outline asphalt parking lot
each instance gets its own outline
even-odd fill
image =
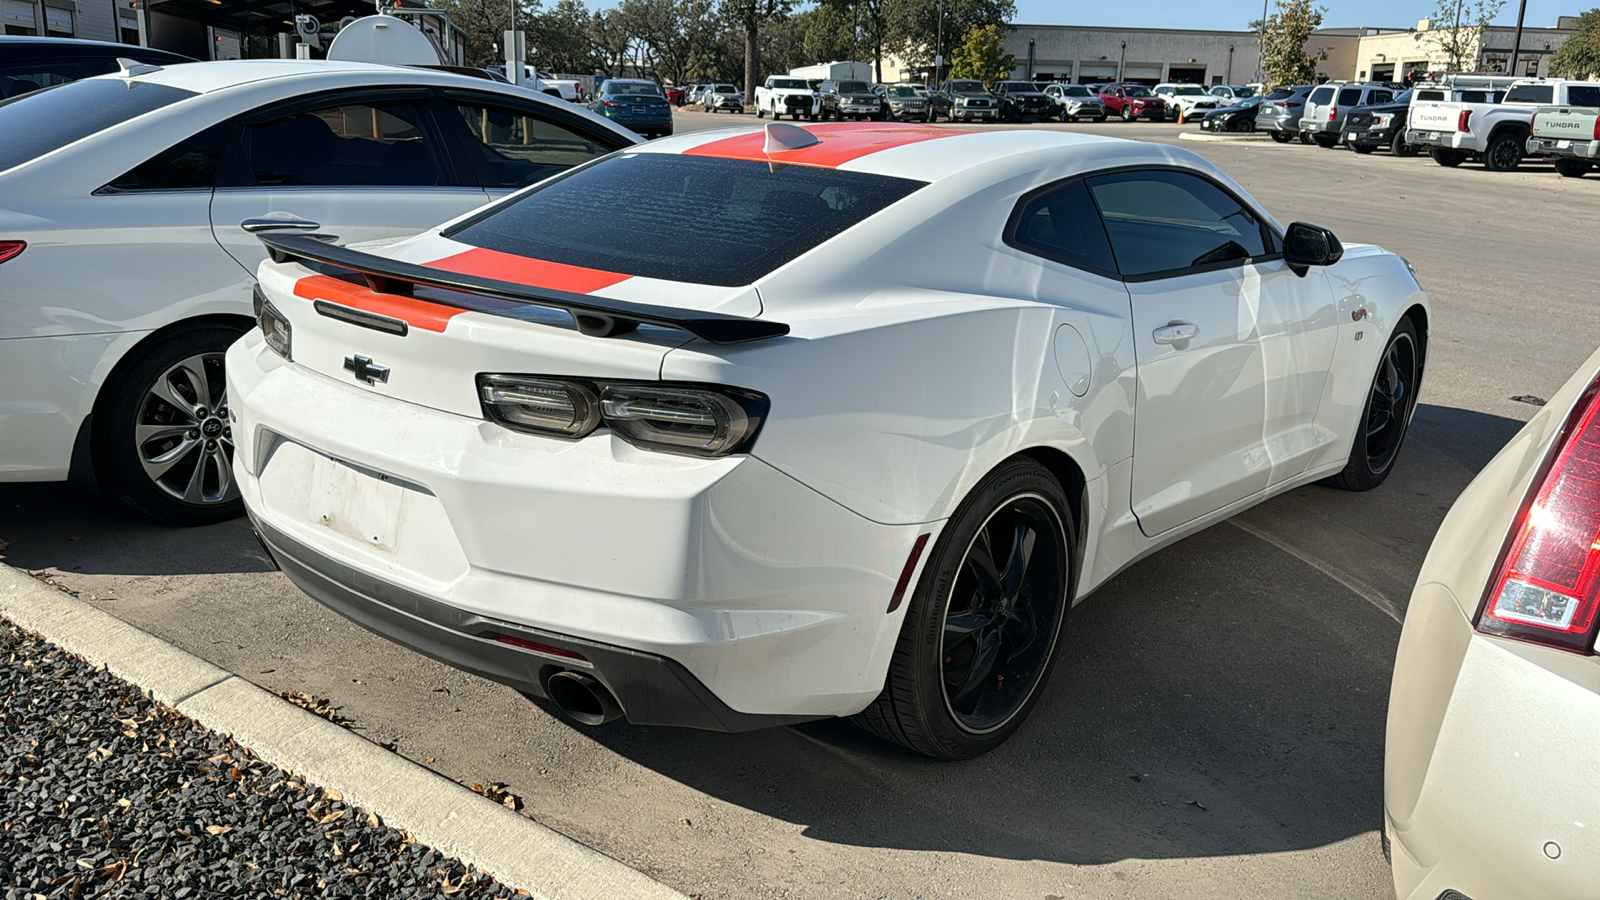
[[[1076,609],[1049,689],[1028,723],[1002,750],[967,764],[939,764],[911,755],[837,721],[735,736],[614,724],[593,730],[566,723],[507,689],[456,672],[368,634],[302,595],[271,567],[242,522],[188,531],[153,527],[109,502],[66,485],[0,485],[0,561],[51,576],[109,612],[270,689],[327,696],[368,736],[457,780],[507,783],[540,821],[687,892],[709,898],[778,897],[1234,898],[1275,897],[1381,898],[1391,894],[1378,840],[1385,705],[1395,644],[1410,588],[1437,525],[1459,491],[1537,407],[1519,398],[1548,397],[1600,343],[1595,297],[1600,260],[1587,246],[1600,221],[1600,178],[1566,179],[1537,164],[1509,174],[1293,144],[1179,142],[1193,124],[1038,125],[1170,142],[1212,159],[1280,218],[1328,225],[1347,243],[1376,242],[1411,259],[1435,304],[1428,367],[1413,431],[1391,480],[1364,496],[1312,485],[1267,503],[1131,567]],[[679,129],[755,122],[754,117],[679,113]]]

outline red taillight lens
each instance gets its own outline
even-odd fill
[[[1288,102],[1278,101],[1279,102],[1274,102],[1274,106],[1287,109],[1289,106]]]
[[[1476,622],[1479,631],[1543,644],[1576,652],[1587,652],[1593,641],[1592,631],[1600,604],[1600,417],[1600,384],[1597,380],[1580,398],[1518,515]]]
[[[1472,110],[1464,110],[1460,112],[1458,120],[1458,131],[1465,132],[1469,130],[1469,124]]]
[[[1336,121],[1337,115],[1337,107],[1330,107],[1328,118],[1328,121]]]
[[[1600,141],[1600,117],[1597,117],[1595,123],[1593,130],[1593,139],[1599,141]]]
[[[577,652],[540,643],[509,635],[496,633],[494,637],[497,642],[558,657],[583,661],[587,661],[586,657]]]
[[[3,263],[19,255],[26,247],[26,242],[20,241],[0,241],[0,263]]]

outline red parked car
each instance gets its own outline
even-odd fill
[[[685,88],[672,86],[665,87],[666,100],[674,106],[683,106],[685,102]]]
[[[1126,83],[1111,83],[1102,86],[1099,95],[1105,108],[1107,118],[1118,114],[1123,121],[1132,121],[1138,118],[1144,118],[1154,121],[1164,121],[1166,117],[1165,101],[1143,85]]]

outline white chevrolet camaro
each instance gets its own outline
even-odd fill
[[[264,230],[315,231],[349,241],[413,235],[574,165],[636,143],[638,137],[574,105],[489,80],[415,68],[321,61],[248,60],[157,67],[131,64],[122,72],[54,86],[0,102],[0,481],[49,481],[92,474],[101,487],[148,514],[175,524],[199,524],[240,516],[222,367],[225,348],[250,327],[253,272],[266,253],[254,235]]]
[[[227,354],[238,479],[251,520],[283,570],[308,593],[370,629],[439,659],[552,701],[576,718],[737,730],[843,715],[931,757],[968,758],[998,745],[1020,725],[1048,676],[1069,607],[1134,560],[1270,496],[1323,477],[1360,491],[1390,473],[1413,411],[1426,348],[1428,303],[1405,260],[1372,246],[1344,246],[1316,225],[1281,225],[1217,168],[1178,147],[1051,132],[972,133],[917,125],[775,125],[681,136],[615,153],[414,238],[347,248],[296,235],[264,235],[273,257],[259,268],[258,326]]]

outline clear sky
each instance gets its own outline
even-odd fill
[[[1076,0],[1016,0],[1016,24],[1051,24],[1245,30],[1249,22],[1261,18],[1261,0],[1132,0],[1128,2],[1080,2]],[[1321,0],[1326,9],[1324,25],[1330,27],[1372,26],[1385,27],[1411,27],[1438,7],[1432,0]],[[1559,15],[1575,15],[1598,4],[1594,0],[1527,0],[1526,27],[1553,27]],[[1508,0],[1495,24],[1516,25],[1518,0]]]

